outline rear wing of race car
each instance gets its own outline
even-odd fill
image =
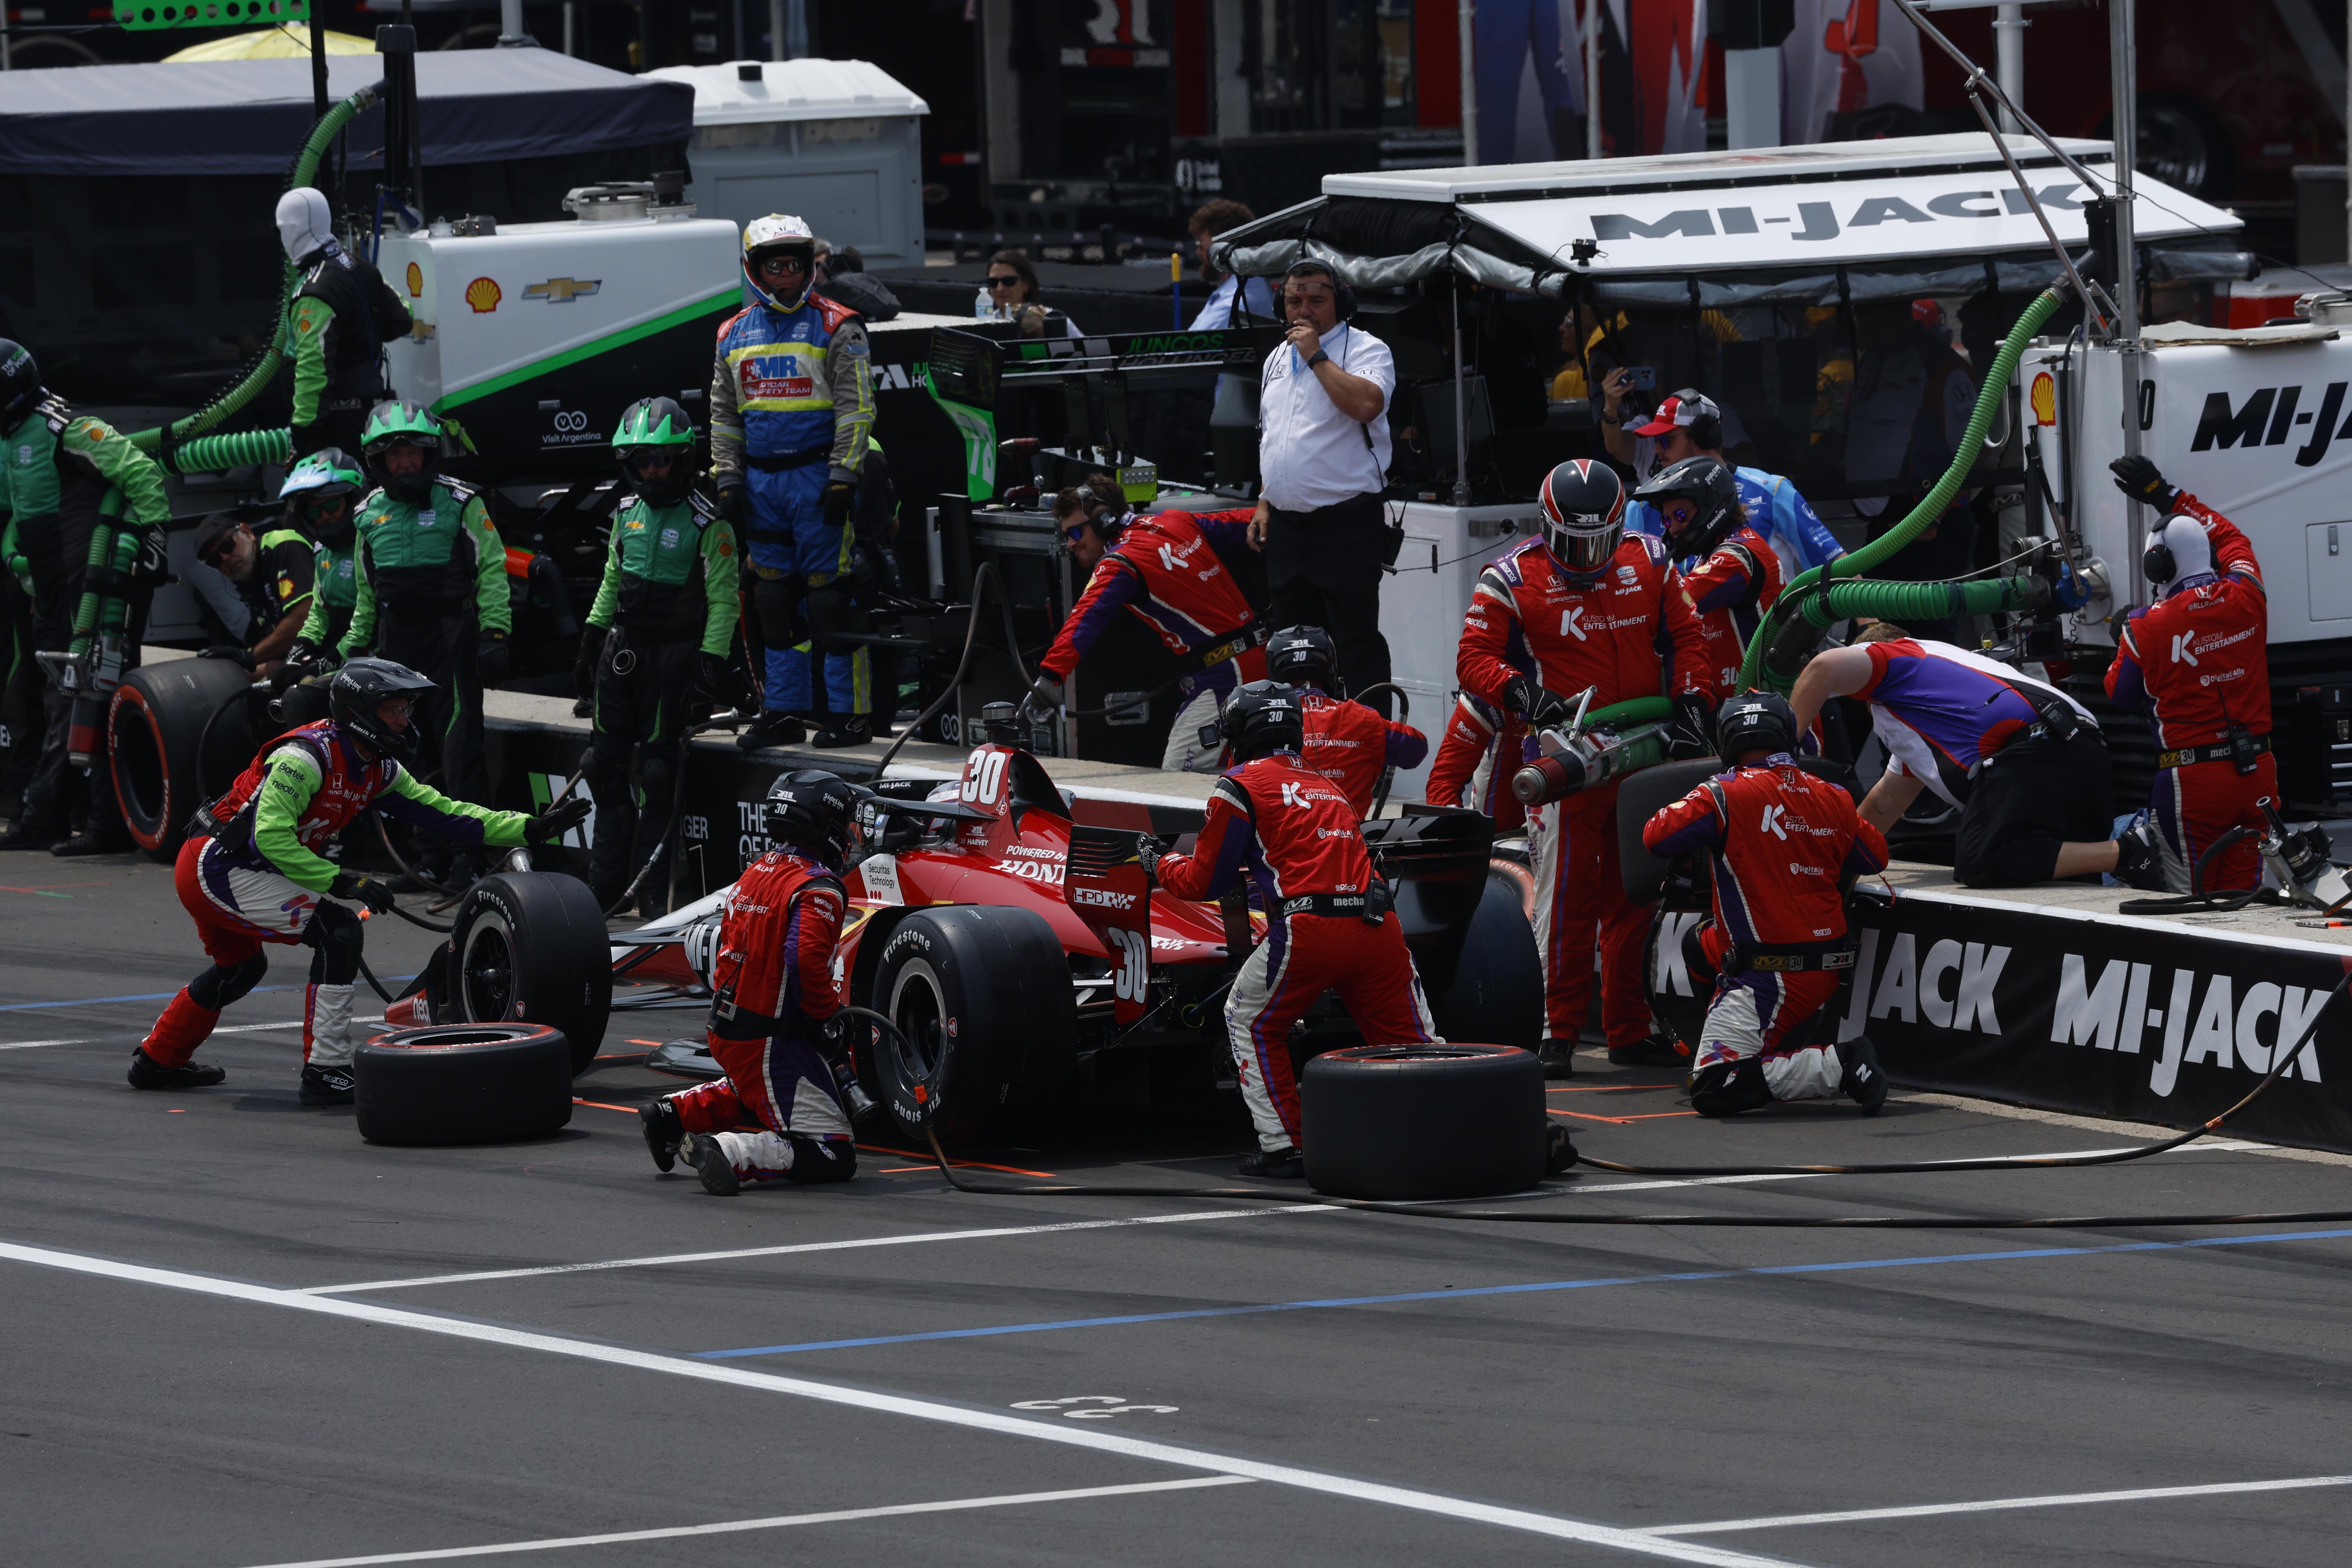
[[[1102,939],[1116,967],[1113,977],[1113,1020],[1122,1028],[1140,1018],[1146,1010],[1150,948],[1150,879],[1142,867],[1139,832],[1080,825],[1074,826],[1066,866],[1065,897],[1073,912]]]

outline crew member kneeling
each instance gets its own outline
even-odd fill
[[[262,943],[303,943],[314,949],[305,1002],[300,1102],[307,1105],[347,1103],[352,1099],[351,1009],[363,938],[360,917],[321,896],[357,901],[378,912],[393,907],[393,892],[382,879],[339,868],[317,851],[367,807],[464,844],[501,847],[553,842],[587,817],[592,804],[574,797],[537,816],[488,809],[445,796],[405,771],[418,750],[412,709],[433,683],[391,660],[357,657],[338,670],[330,689],[331,717],[289,731],[269,743],[225,794],[202,808],[176,861],[175,888],[213,963],[172,999],[132,1058],[127,1080],[142,1089],[196,1088],[224,1081],[224,1068],[190,1062],[226,1006],[250,992],[268,969]]]
[[[1820,1037],[1835,1016],[1823,1015],[1854,963],[1843,900],[1854,878],[1884,869],[1888,855],[1880,832],[1860,818],[1846,792],[1798,768],[1793,758],[1799,731],[1790,703],[1774,694],[1750,694],[1727,700],[1716,719],[1722,755],[1734,765],[1652,816],[1643,828],[1643,845],[1662,858],[1705,851],[1711,860],[1715,917],[1696,933],[1706,958],[1719,973],[1694,1064],[1690,1104],[1700,1115],[1727,1116],[1772,1102],[1845,1094],[1874,1115],[1885,1100],[1885,1081],[1866,1037],[1834,1045]]]
[[[806,769],[778,777],[767,795],[765,833],[778,844],[745,872],[729,895],[711,974],[713,1004],[706,1029],[709,1048],[727,1076],[648,1105],[640,1111],[646,1140],[658,1170],[670,1171],[682,1143],[707,1192],[734,1196],[744,1181],[836,1182],[855,1175],[856,1152],[849,1110],[817,1038],[843,1005],[843,984],[832,969],[847,901],[839,869],[848,852],[856,795],[850,786],[832,773]],[[763,1131],[733,1131],[748,1110]]]
[[[1226,705],[1223,729],[1239,763],[1213,788],[1193,855],[1158,855],[1150,838],[1144,841],[1146,867],[1162,888],[1181,900],[1211,900],[1234,885],[1246,863],[1268,916],[1266,933],[1234,978],[1224,1010],[1229,1039],[1260,1147],[1240,1162],[1244,1175],[1294,1177],[1304,1174],[1299,1100],[1289,1055],[1290,1027],[1328,990],[1337,992],[1366,1044],[1434,1043],[1438,1038],[1385,883],[1377,879],[1353,809],[1336,786],[1300,761],[1303,719],[1297,692],[1281,683],[1256,680],[1240,688]]]
[[[2150,711],[2159,763],[2150,793],[2163,884],[2174,892],[2189,892],[2199,859],[2234,826],[2261,831],[2266,823],[2258,802],[2280,799],[2274,761],[2270,752],[2271,710],[2267,659],[2267,602],[2263,581],[2251,544],[2232,523],[2187,493],[2171,489],[2147,458],[2124,458],[2111,464],[2125,492],[2158,507],[2164,520],[2148,536],[2145,575],[2165,594],[2158,605],[2133,611],[2105,679],[2105,689],[2119,704],[2138,700]],[[2239,890],[2257,886],[2263,873],[2256,837],[2249,834],[2203,865],[2200,884],[2204,890]]]

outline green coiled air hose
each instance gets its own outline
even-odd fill
[[[1837,583],[1809,595],[1801,611],[1784,621],[1772,644],[1766,649],[1760,668],[1764,680],[1776,689],[1787,690],[1821,632],[1837,620],[1857,616],[1894,621],[1930,619],[2037,608],[2048,597],[2048,584],[2039,576],[2024,575],[1968,581],[1910,583],[1870,581]]]
[[[257,464],[285,465],[291,460],[292,437],[289,427],[236,432],[200,437],[170,449],[161,458],[168,470],[181,473],[213,472]]]
[[[76,610],[68,652],[78,659],[87,651],[89,637],[99,619],[99,612],[103,594],[98,586],[113,553],[119,518],[102,512],[91,533],[85,562],[85,587]],[[120,491],[110,487],[106,497],[119,507],[121,500]]]
[[[1785,588],[1747,647],[1739,674],[1740,690],[1756,689],[1765,674],[1764,654],[1801,609],[1811,620],[1813,601],[1827,579],[1857,577],[1877,567],[1911,543],[1940,517],[1963,487],[2027,343],[2063,301],[2055,288],[2042,291],[2025,310],[2007,335],[1981,386],[1975,408],[1946,472],[1904,520],[1878,539],[1820,568],[1808,569]],[[1936,589],[1939,584],[1904,584]],[[1937,608],[1936,616],[1952,613]]]
[[[1674,706],[1668,698],[1662,696],[1630,700],[1593,710],[1587,714],[1585,722],[1588,728],[1605,725],[1622,729],[1635,724],[1667,721],[1674,716]]]

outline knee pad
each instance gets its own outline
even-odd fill
[[[234,967],[210,966],[188,986],[191,999],[208,1011],[219,1012],[248,994],[265,975],[268,967],[266,953],[256,952],[251,958]]]
[[[806,593],[804,583],[797,576],[783,574],[772,577],[763,574],[759,577],[753,590],[754,607],[758,616],[761,645],[771,649],[790,648],[807,639],[803,622],[802,601]]]
[[[856,1174],[856,1148],[854,1142],[846,1138],[824,1142],[798,1135],[788,1136],[793,1151],[793,1163],[785,1178],[797,1185],[848,1181]]]
[[[639,777],[642,789],[649,796],[656,795],[667,797],[675,781],[677,769],[674,757],[667,750],[646,753],[639,763]]]
[[[580,773],[583,780],[589,784],[592,794],[600,798],[605,798],[607,784],[619,783],[624,768],[622,759],[607,753],[605,749],[592,742],[581,762]]]
[[[315,949],[310,969],[311,984],[348,985],[355,981],[364,935],[360,919],[345,906],[332,902],[323,902],[303,933],[302,941]]]
[[[1700,1070],[1694,1079],[1690,1098],[1692,1109],[1705,1117],[1727,1117],[1770,1104],[1773,1098],[1766,1083],[1761,1058],[1748,1058],[1733,1062],[1717,1062]]]
[[[806,613],[808,634],[822,652],[840,656],[853,651],[860,645],[837,641],[838,634],[858,630],[858,614],[848,594],[837,585],[830,584],[808,589]]]

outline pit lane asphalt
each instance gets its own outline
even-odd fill
[[[226,1567],[420,1553],[820,1513],[863,1517],[483,1555],[487,1563],[751,1562],[786,1554],[973,1563],[1639,1561],[1643,1557],[1915,1566],[1995,1562],[2333,1564],[2352,1519],[2350,1223],[2252,1240],[2245,1230],[1900,1233],[1526,1229],[1224,1204],[961,1195],[877,1133],[851,1187],[707,1198],[690,1174],[656,1175],[625,1109],[675,1084],[615,1060],[582,1078],[573,1126],[544,1143],[446,1152],[373,1148],[345,1111],[297,1107],[298,1031],[224,1033],[205,1048],[230,1080],[194,1095],[136,1095],[121,1081],[128,1053],[166,996],[203,963],[163,866],[16,856],[1,861],[0,1184],[0,1292],[9,1329],[0,1393],[0,1507],[10,1561]],[[2352,1163],[2194,1147],[2144,1164],[2088,1171],[1657,1185],[1590,1173],[1540,1203],[1613,1212],[1996,1214],[2352,1208]],[[1842,1107],[1795,1107],[1717,1126],[1687,1116],[1663,1076],[1588,1063],[1550,1098],[1591,1152],[1662,1163],[1950,1157],[2120,1147],[2133,1136],[1920,1099],[1868,1122]],[[1074,1180],[1229,1184],[1241,1123],[1230,1110],[958,1154]],[[2329,1484],[1695,1531],[1706,1522],[2317,1479]],[[290,949],[226,1026],[297,1020],[307,951]],[[374,919],[368,951],[379,975],[414,971],[432,939]],[[688,1027],[677,1014],[616,1017],[607,1053]]]

